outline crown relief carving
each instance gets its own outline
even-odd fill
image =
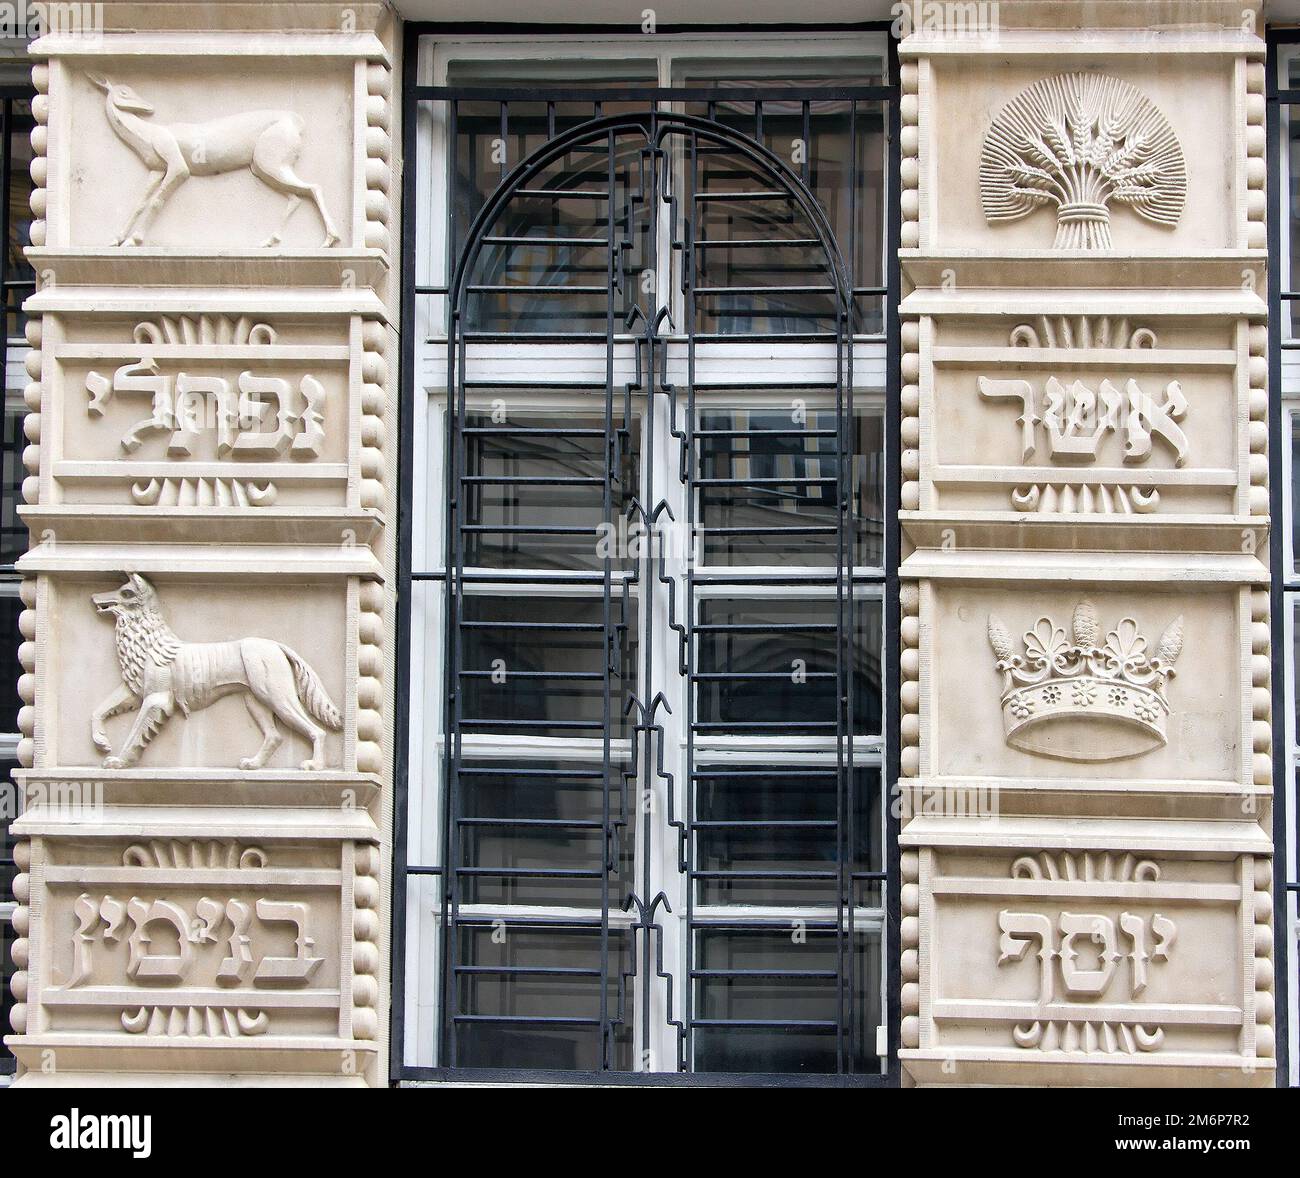
[[[286,196],[287,202],[279,227],[262,244],[263,248],[276,248],[291,217],[305,197],[315,205],[325,229],[324,248],[338,245],[341,239],[325,203],[321,186],[301,179],[293,169],[302,153],[305,122],[298,113],[282,110],[260,110],[231,114],[200,123],[166,123],[151,121],[156,109],[127,85],[113,82],[101,74],[87,73],[90,82],[106,94],[105,112],[113,132],[146,166],[150,176],[144,192],[113,245],[142,246],[154,219],[179,187],[192,176],[212,176],[247,170],[271,190]]]
[[[1071,638],[1049,618],[1043,617],[1023,636],[1024,654],[1017,654],[1007,626],[993,614],[988,619],[988,638],[1004,681],[1001,700],[1006,741],[1012,747],[1038,755],[1081,762],[1120,760],[1143,754],[1165,745],[1169,706],[1166,691],[1183,644],[1183,619],[1181,614],[1164,629],[1152,656],[1135,620],[1126,616],[1102,638],[1096,607],[1085,599],[1074,609]]]
[[[998,114],[986,134],[980,162],[980,183],[983,211],[989,224],[1019,220],[1044,207],[1055,207],[1057,218],[1056,249],[1100,250],[1111,249],[1110,204],[1123,204],[1153,224],[1173,228],[1181,218],[1186,196],[1186,167],[1180,143],[1162,112],[1133,85],[1109,75],[1074,73],[1044,78],[1021,92]]]

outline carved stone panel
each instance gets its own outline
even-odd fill
[[[211,538],[310,539],[327,544],[368,539],[385,502],[381,481],[387,395],[386,331],[378,321],[349,315],[204,312],[146,313],[132,315],[51,314],[44,318],[38,362],[40,420],[39,476],[24,487],[29,501],[24,513],[37,538],[80,541],[97,538],[107,517],[129,521],[132,534],[151,539],[181,537],[200,515]]]
[[[26,952],[24,1038],[12,1041],[24,1063],[49,1076],[96,1061],[96,1067],[145,1066],[157,1071],[194,1068],[256,1069],[258,1052],[275,1052],[281,1071],[334,1072],[357,1079],[371,1067],[376,1034],[378,858],[372,845],[319,838],[285,842],[271,829],[264,836],[107,838],[35,836],[25,848],[30,910],[40,921]]]
[[[1267,665],[1255,668],[1251,591],[1231,586],[1201,586],[1194,590],[1147,584],[1124,586],[1021,582],[1011,594],[1003,588],[956,583],[926,585],[919,594],[921,647],[942,652],[922,676],[920,774],[925,779],[1107,780],[1176,787],[1177,782],[1216,783],[1225,794],[1254,788],[1257,697],[1267,719]]]
[[[929,200],[921,215],[921,246],[933,252],[1031,252],[1190,255],[1239,247],[1244,225],[1238,214],[1245,201],[1245,137],[1224,113],[1241,111],[1246,86],[1239,58],[1225,53],[1164,54],[1156,70],[1141,55],[1023,53],[995,62],[936,54],[920,60],[921,192]]]
[[[379,603],[372,588],[339,578],[255,583],[132,574],[51,580],[42,604],[40,659],[46,667],[36,725],[35,765],[39,769],[81,766],[107,771],[168,769],[218,770],[231,775],[257,771],[356,771],[360,744],[366,772],[378,768],[371,745],[379,737],[373,717],[358,701],[359,665],[370,661],[365,640],[376,638],[373,609]]]
[[[918,819],[904,836],[904,846],[923,846],[904,853],[904,1058],[918,1079],[948,1083],[1186,1084],[1195,1076],[1219,1086],[1266,1086],[1272,1083],[1271,912],[1266,835],[1252,824],[1017,820],[988,823]]]
[[[259,70],[251,88],[246,74],[233,75],[220,63],[103,57],[79,68],[69,61],[55,74],[50,92],[61,116],[56,131],[83,129],[72,152],[61,156],[67,179],[65,217],[50,216],[49,244],[192,249],[194,224],[203,223],[208,241],[233,249],[276,248],[316,249],[354,243],[354,153],[339,151],[339,143],[353,143],[359,132],[354,111],[354,68],[352,60],[279,60],[273,70]]]
[[[948,318],[924,319],[921,326],[925,359],[920,379],[921,512],[958,520],[971,513],[1008,520],[1098,523],[1105,517],[1127,524],[1197,523],[1208,520],[1237,521],[1268,514],[1266,496],[1251,492],[1265,465],[1263,404],[1259,405],[1258,429],[1245,375],[1251,363],[1251,329],[1246,321],[1202,323],[1123,315],[1057,315],[1046,309],[1040,314],[976,321]]]

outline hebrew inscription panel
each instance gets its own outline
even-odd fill
[[[1248,856],[1195,858],[1137,852],[1045,850],[980,854],[955,850],[923,852],[920,891],[932,917],[926,936],[939,953],[922,946],[931,984],[921,1010],[922,1048],[1013,1060],[1064,1054],[1078,1060],[1169,1062],[1179,1055],[1233,1059],[1255,1051],[1254,957],[1256,953],[1254,903],[1257,869],[1267,874],[1267,861]]]
[[[338,1035],[341,961],[345,961],[344,880],[337,844],[316,847],[237,839],[152,839],[139,842],[48,843],[44,880],[47,928],[54,934],[40,999],[51,1032],[97,1032],[124,1036],[243,1041],[294,1035]]]
[[[61,395],[50,471],[58,504],[109,505],[146,509],[172,507],[262,509],[347,504],[349,449],[357,433],[346,319],[332,326],[271,319],[263,315],[158,315],[90,324],[73,320],[64,339],[46,346],[56,366],[55,381]]]
[[[1131,516],[1155,524],[1183,516],[1234,517],[1249,475],[1243,443],[1246,409],[1237,368],[1242,360],[1237,331],[1198,332],[1183,326],[1120,316],[1041,315],[960,330],[944,322],[935,325],[928,386],[923,397],[923,468],[929,509],[942,512],[1014,513],[1021,516],[1064,517]]]

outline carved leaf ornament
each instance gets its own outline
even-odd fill
[[[980,183],[984,215],[991,224],[1021,219],[1043,206],[1055,206],[1058,223],[1056,249],[1111,249],[1110,204],[1125,204],[1147,221],[1173,228],[1184,209],[1187,183],[1184,156],[1175,133],[1160,110],[1131,84],[1111,76],[1076,72],[1045,78],[1024,90],[997,115],[985,137],[980,166]]]

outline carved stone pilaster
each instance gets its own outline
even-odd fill
[[[1000,7],[1000,24],[976,36],[921,32],[901,42],[903,99],[902,562],[902,1064],[921,1084],[1269,1085],[1273,1082],[1268,510],[1262,40],[1221,3],[1164,5],[1169,21],[1157,38],[1134,26],[1130,5],[1030,4]]]
[[[24,498],[33,547],[24,558],[21,743],[17,1006],[8,1042],[21,1064],[17,1086],[201,1083],[378,1085],[386,1078],[389,730],[388,640],[395,334],[394,18],[382,3],[303,5],[290,31],[279,5],[108,4],[102,37],[50,36],[36,43],[32,249],[39,290],[30,301]]]

